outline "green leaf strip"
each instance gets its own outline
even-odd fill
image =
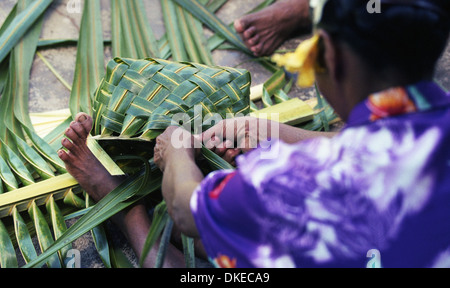
[[[20,40],[23,36],[53,1],[54,0],[37,0],[32,2],[32,4],[23,11],[17,15],[0,36],[0,63],[4,60],[9,53]]]

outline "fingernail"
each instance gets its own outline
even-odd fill
[[[87,120],[86,116],[85,115],[81,115],[78,120],[80,121],[78,122],[82,122],[81,123]]]

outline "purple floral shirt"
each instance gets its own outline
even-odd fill
[[[372,95],[354,109],[344,130],[333,139],[319,138],[291,145],[275,141],[267,152],[260,148],[238,158],[238,169],[234,171],[220,171],[210,174],[196,190],[191,200],[191,209],[205,248],[212,261],[219,267],[365,267],[372,259],[372,251],[378,251],[377,258],[382,267],[450,267],[450,96],[433,82],[422,82],[412,86],[395,88]],[[267,153],[275,153],[270,158]]]

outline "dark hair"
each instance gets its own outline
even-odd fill
[[[358,0],[330,0],[324,8],[323,15],[318,27],[324,29],[335,39],[345,41],[360,55],[371,68],[380,73],[387,68],[393,68],[413,81],[417,81],[433,75],[434,69],[437,61],[446,47],[450,29],[450,0],[426,0],[416,1],[382,0],[381,13],[369,13],[367,9],[368,1]]]

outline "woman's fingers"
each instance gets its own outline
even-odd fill
[[[215,150],[214,152],[218,155],[222,157],[229,149],[237,148],[231,140],[225,140],[225,141],[220,143],[216,145]]]
[[[202,140],[206,147],[223,158],[228,149],[239,148],[239,152],[247,152],[256,148],[260,141],[266,141],[269,133],[268,127],[269,122],[250,117],[237,118],[227,119],[222,121],[202,134]],[[263,125],[260,125],[260,121]]]
[[[236,123],[239,118],[233,118],[229,119],[223,120],[216,125],[204,132],[202,136],[203,143],[208,143],[219,144],[225,140],[232,140],[236,138]]]
[[[236,166],[236,157],[241,154],[241,149],[237,148],[232,148],[234,149],[229,149],[227,150],[222,158],[227,162],[234,166]]]

